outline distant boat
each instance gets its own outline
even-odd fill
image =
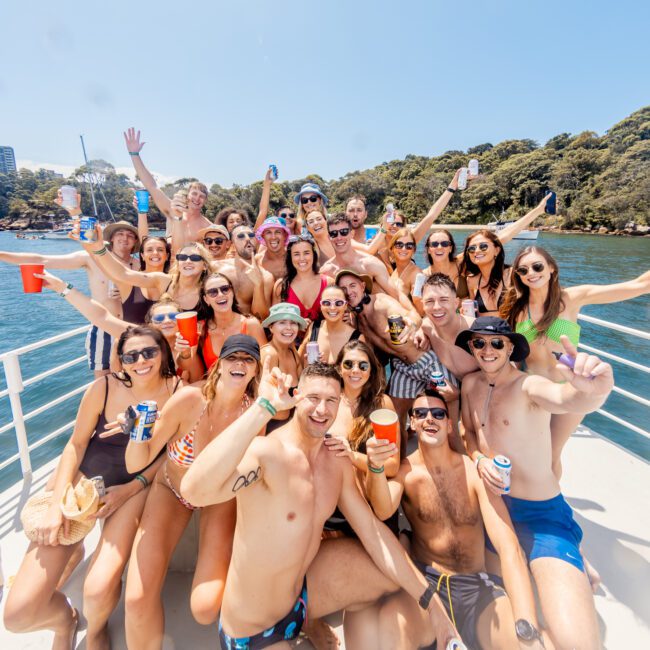
[[[512,238],[515,240],[535,240],[538,238],[540,231],[538,230],[523,230],[517,234]],[[504,230],[508,226],[516,222],[514,221],[503,221],[499,220],[488,223],[488,228],[495,230],[497,232]]]
[[[63,227],[47,231],[44,231],[43,236],[44,239],[67,239],[69,234],[72,230],[73,226],[71,223],[66,223]]]

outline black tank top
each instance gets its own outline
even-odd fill
[[[132,324],[140,325],[145,322],[145,317],[150,308],[155,302],[145,297],[140,287],[133,286],[128,298],[122,303],[123,315],[123,320]]]

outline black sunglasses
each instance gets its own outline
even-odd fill
[[[435,241],[430,241],[427,245],[428,248],[436,248],[440,247],[445,248],[451,247],[452,245],[451,241],[446,240],[441,242]]]
[[[417,245],[413,242],[404,242],[398,241],[394,243],[394,248],[401,249],[411,250],[415,250],[416,246]]]
[[[501,338],[493,338],[488,340],[480,338],[475,338],[470,340],[470,343],[473,348],[477,350],[483,350],[488,343],[492,348],[496,350],[500,350],[504,349],[505,345],[505,340]]]
[[[252,239],[256,237],[254,232],[238,232],[235,236],[239,239],[244,239],[247,237]]]
[[[448,412],[444,408],[438,407],[414,407],[411,412],[411,417],[418,420],[426,419],[429,414],[436,420],[442,420],[448,416]]]
[[[344,228],[329,230],[329,235],[331,239],[335,238],[339,236],[346,237],[350,232],[350,227],[346,227]]]
[[[483,252],[487,251],[489,247],[489,245],[487,242],[483,242],[477,245],[472,245],[468,246],[467,251],[469,254],[474,253],[478,249]]]
[[[400,228],[404,227],[404,222],[393,222],[392,224],[388,224],[395,227]]]
[[[531,268],[534,272],[538,273],[542,272],[546,268],[544,263],[539,262],[535,262],[529,267],[521,266],[516,269],[516,273],[521,276],[526,276]]]
[[[314,196],[306,197],[301,197],[301,204],[304,205],[310,202],[315,203],[321,199],[318,195],[312,195]]]
[[[282,213],[278,215],[280,218],[291,219],[295,219],[295,213]]]
[[[341,299],[333,300],[325,299],[320,302],[321,306],[327,307],[331,307],[333,305],[337,307],[341,307],[345,305],[346,301]]]
[[[176,260],[182,262],[189,260],[193,262],[197,262],[204,261],[200,254],[190,254],[176,253]]]
[[[206,295],[212,298],[216,298],[220,293],[225,296],[231,292],[232,288],[230,285],[221,285],[223,286],[210,288],[205,290],[205,295]]]
[[[139,350],[134,350],[122,353],[120,356],[122,363],[127,364],[135,364],[141,356],[146,360],[154,359],[160,352],[160,348],[156,346],[148,347]]]
[[[215,244],[219,246],[223,244],[226,240],[225,238],[219,237],[212,238],[210,237],[204,237],[203,241],[206,245],[210,245]]]
[[[170,312],[172,313],[159,314],[155,314],[151,316],[151,321],[157,323],[161,323],[167,319],[171,321],[175,321],[177,316],[177,312]]]
[[[367,361],[356,361],[347,359],[342,361],[342,367],[347,370],[351,370],[356,367],[363,372],[367,372],[370,368],[370,363]]]

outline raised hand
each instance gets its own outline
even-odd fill
[[[268,400],[277,411],[291,410],[301,398],[297,390],[292,397],[289,392],[292,382],[292,376],[281,372],[279,368],[270,369],[270,359],[268,356],[264,362],[258,390],[258,395]]]
[[[172,199],[171,198],[170,210],[173,215],[177,217],[182,217],[184,212],[186,212],[188,208],[187,197],[187,192],[184,190],[178,190],[174,195]]]
[[[269,167],[266,172],[264,179],[265,184],[266,183],[273,183],[275,179],[273,173],[273,171],[271,167]]]
[[[572,386],[581,392],[591,394],[609,394],[614,384],[613,370],[611,365],[602,361],[597,356],[577,351],[576,347],[571,343],[567,336],[561,335],[560,341],[564,348],[566,357],[573,363],[573,367],[560,362],[556,365],[556,369],[563,375]]]
[[[547,201],[551,198],[552,194],[552,192],[548,192],[536,207],[535,210],[541,213],[545,212],[546,205]]]
[[[368,460],[368,464],[376,468],[383,467],[387,461],[398,453],[398,446],[386,439],[377,439],[374,435],[366,441],[366,453]]]
[[[175,336],[174,353],[179,357],[186,360],[191,358],[192,353],[192,349],[188,341],[184,339],[181,333],[177,332]]]
[[[53,201],[56,205],[63,208],[68,212],[70,216],[75,217],[81,213],[81,207],[80,209],[81,201],[81,195],[77,192],[77,206],[73,208],[66,207],[62,205],[63,201],[60,188],[57,192],[57,198]]]
[[[145,142],[140,142],[141,135],[139,130],[137,131],[132,127],[123,133],[127,149],[130,154],[135,154],[139,153],[144,146]]]

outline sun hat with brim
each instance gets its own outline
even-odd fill
[[[323,193],[318,185],[314,183],[307,183],[303,184],[300,190],[294,197],[294,202],[298,205],[300,204],[300,200],[302,195],[308,193],[314,193],[318,195],[322,200],[324,205],[327,206],[328,204],[328,199]]]
[[[103,233],[103,237],[105,241],[110,242],[112,237],[116,231],[121,230],[128,230],[134,234],[139,243],[139,234],[137,228],[127,221],[122,220],[117,222],[110,224],[104,228]]]
[[[20,518],[25,533],[29,540],[33,542],[38,542],[37,533],[37,527],[42,521],[48,510],[52,504],[53,492],[47,491],[42,491],[32,496],[26,503],[21,512]],[[86,535],[90,532],[96,523],[96,519],[86,519],[81,521],[69,520],[68,525],[68,532],[66,535],[63,524],[60,528],[58,534],[58,543],[62,545],[69,545],[74,544],[84,539]]]
[[[271,307],[269,316],[263,321],[262,326],[266,328],[270,326],[271,324],[279,321],[288,320],[297,323],[303,331],[307,326],[307,322],[300,314],[300,310],[298,306],[293,304],[284,302],[285,303],[277,303]]]
[[[260,243],[264,243],[263,236],[264,231],[270,228],[277,228],[282,229],[285,234],[285,239],[288,239],[291,234],[292,234],[290,230],[286,225],[286,220],[276,217],[270,217],[265,219],[261,226],[257,229],[255,233],[257,238]]]
[[[225,341],[220,352],[220,358],[226,358],[236,353],[241,352],[245,353],[249,355],[259,362],[260,360],[260,348],[257,340],[250,336],[245,334],[236,334],[228,337]]]
[[[201,229],[197,232],[197,240],[202,240],[207,234],[211,232],[215,232],[220,234],[224,236],[228,240],[230,240],[230,234],[225,226],[219,224],[215,224],[208,227]]]
[[[335,277],[335,283],[338,287],[340,278],[347,276],[352,276],[362,281],[365,285],[367,293],[371,293],[373,288],[373,281],[370,275],[358,273],[350,269],[343,269],[338,271]]]
[[[480,334],[501,336],[505,336],[510,340],[514,347],[511,355],[510,360],[515,362],[524,360],[530,354],[530,348],[528,342],[525,337],[521,334],[513,332],[507,321],[497,317],[482,317],[476,318],[469,329],[460,332],[455,341],[455,345],[462,348],[470,354],[472,353],[469,343],[474,334]]]

